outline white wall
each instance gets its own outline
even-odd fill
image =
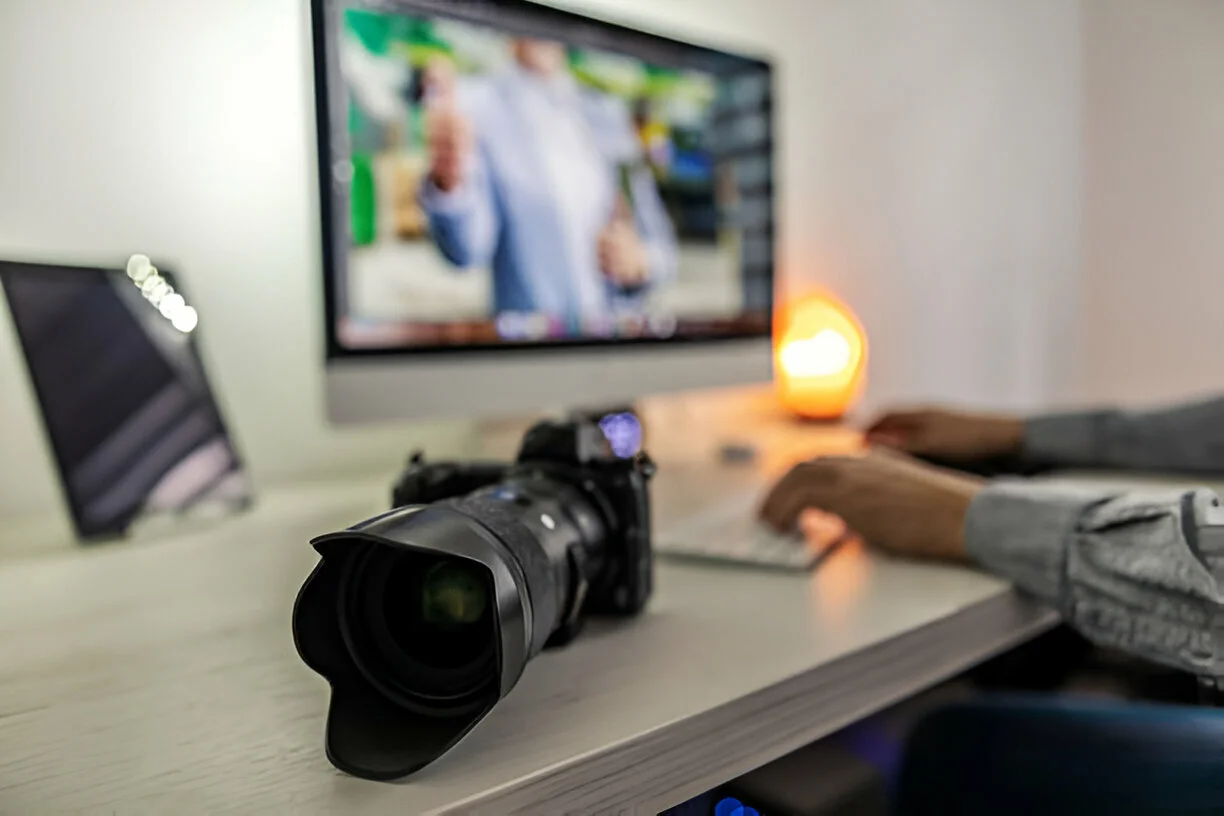
[[[1224,7],[1218,0],[1085,0],[1085,174],[1083,399],[1160,402],[1224,387],[1224,156]]]
[[[945,0],[916,3],[887,0],[796,3],[796,19],[786,35],[792,46],[786,66],[790,108],[787,153],[788,264],[792,272],[828,280],[862,312],[872,343],[870,402],[926,398],[1022,408],[1054,398],[1072,375],[1073,360],[1065,353],[1065,339],[1074,332],[1077,301],[1080,105],[1080,40],[1078,6],[1063,0]]]
[[[1067,356],[1059,340],[1073,323],[1079,178],[1079,6],[1060,0],[773,0],[748,6],[738,0],[576,0],[572,5],[658,26],[666,31],[774,53],[781,69],[783,266],[793,277],[828,283],[860,310],[872,337],[872,399],[929,396],[1020,405],[1042,400],[1056,388]],[[316,213],[306,20],[299,0],[215,0],[205,3],[152,0],[2,0],[0,21],[0,256],[116,262],[139,250],[182,270],[207,322],[202,329],[213,377],[261,484],[367,467],[394,468],[402,450],[430,434],[444,445],[464,431],[460,424],[336,431],[323,422]],[[0,332],[0,515],[57,508],[59,499],[10,331]]]

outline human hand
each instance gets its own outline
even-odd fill
[[[1022,443],[1024,424],[1021,418],[999,415],[964,413],[935,408],[893,411],[884,414],[867,428],[866,437],[868,444],[894,449],[911,455],[932,457],[951,462],[967,462],[1018,453]]]
[[[429,155],[429,178],[441,192],[449,192],[462,185],[473,148],[473,136],[471,123],[458,107],[453,69],[446,61],[435,61],[428,66],[425,77],[426,123],[426,138]]]
[[[649,282],[649,261],[646,248],[629,219],[615,218],[602,230],[598,239],[598,256],[600,267],[606,276],[615,284],[624,288],[638,288]]]
[[[968,507],[983,485],[983,481],[931,467],[894,453],[876,452],[860,457],[823,457],[797,465],[772,488],[760,510],[762,521],[783,532],[793,529],[807,509],[815,509],[836,515],[870,544],[897,555],[948,560],[965,560],[963,528]]]

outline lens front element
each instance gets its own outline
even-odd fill
[[[422,590],[422,617],[425,622],[443,628],[458,628],[478,622],[488,607],[489,600],[486,585],[476,567],[457,562],[442,562],[431,567],[425,575]]]
[[[359,612],[348,619],[349,641],[356,647],[353,656],[375,684],[394,688],[421,711],[442,715],[477,704],[498,681],[497,650],[498,629],[492,599],[491,575],[485,566],[463,558],[434,553],[410,552],[372,547],[358,563],[352,579],[343,590]]]

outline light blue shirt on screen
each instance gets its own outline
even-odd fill
[[[546,80],[515,68],[489,79],[474,80],[459,89],[460,108],[472,123],[476,146],[462,185],[444,193],[427,180],[420,194],[438,250],[457,268],[492,268],[494,311],[543,313],[574,321],[600,317],[640,305],[645,289],[627,292],[608,280],[599,268],[596,248],[601,230],[613,219],[621,188],[621,168],[628,166],[635,227],[648,252],[651,287],[672,279],[676,269],[676,237],[651,174],[642,161],[642,151],[623,102],[613,96],[581,90],[568,74]]]

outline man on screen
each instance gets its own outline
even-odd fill
[[[624,104],[612,96],[579,88],[567,69],[566,51],[560,43],[521,38],[512,41],[513,63],[504,73],[457,87],[452,74],[440,65],[428,73],[425,84],[430,168],[419,195],[439,251],[457,268],[491,266],[495,311],[544,313],[564,318],[574,331],[585,321],[640,307],[645,292],[676,274],[676,239],[652,176],[641,161],[641,148]]]

